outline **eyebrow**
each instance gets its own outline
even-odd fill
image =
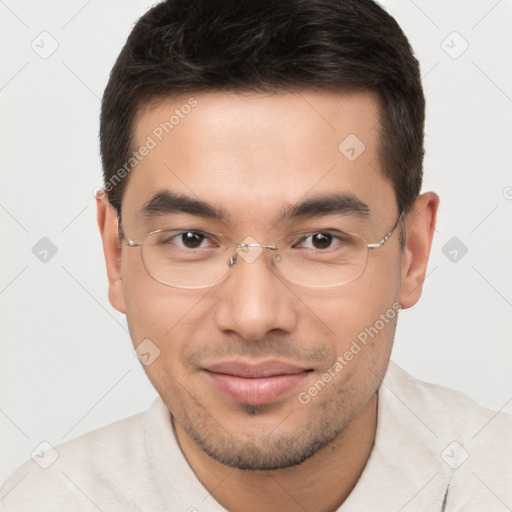
[[[286,207],[278,217],[278,222],[303,218],[312,218],[334,214],[343,215],[352,215],[362,218],[368,217],[370,213],[370,207],[351,193],[341,193],[315,196],[299,203]],[[140,208],[146,217],[162,216],[167,214],[182,213],[218,220],[226,222],[229,216],[225,210],[206,201],[171,192],[166,190],[158,192]]]
[[[224,221],[229,217],[225,210],[203,200],[196,199],[180,194],[176,194],[166,190],[157,192],[148,202],[146,202],[141,209],[145,217],[152,217],[175,213],[183,213],[213,219]]]
[[[315,196],[285,209],[279,217],[279,221],[288,220],[293,220],[299,218],[312,218],[334,214],[343,215],[352,215],[362,218],[367,218],[370,214],[370,209],[368,205],[351,193],[342,193],[340,194],[332,194]]]

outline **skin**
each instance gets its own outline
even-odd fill
[[[370,454],[375,436],[377,413],[377,391],[389,362],[396,324],[396,316],[307,404],[299,403],[298,394],[312,386],[351,345],[352,341],[398,301],[404,309],[413,306],[420,297],[431,246],[439,200],[433,192],[421,194],[406,219],[407,243],[402,253],[397,230],[381,249],[370,252],[364,275],[342,287],[314,288],[292,284],[273,272],[267,250],[251,264],[238,263],[223,282],[210,289],[190,290],[167,287],[151,278],[144,269],[139,248],[119,247],[116,213],[105,198],[98,200],[98,217],[108,272],[110,301],[117,310],[126,314],[134,346],[149,337],[162,353],[145,371],[172,415],[178,441],[193,471],[215,499],[230,511],[335,511],[354,487]],[[341,222],[350,231],[360,234],[370,243],[378,242],[397,220],[399,213],[392,185],[381,173],[378,156],[379,114],[377,98],[371,93],[302,92],[277,94],[212,92],[196,94],[197,105],[130,173],[122,203],[123,227],[126,238],[140,242],[149,231],[166,228],[175,223],[229,236],[238,243],[250,235],[261,243],[270,243],[292,231],[327,228],[331,222]],[[276,358],[311,370],[298,387],[272,403],[253,406],[237,403],[219,391],[201,369],[206,365],[232,356],[250,362]],[[370,207],[368,218],[340,215],[276,222],[283,209],[311,196],[350,192]],[[145,220],[140,208],[162,189],[207,201],[225,210],[229,217],[221,221],[186,214],[159,216]],[[179,97],[146,105],[136,120],[134,148],[140,147],[153,130],[189,98]],[[352,163],[337,148],[349,134],[355,134],[367,147]]]

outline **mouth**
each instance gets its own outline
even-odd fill
[[[236,402],[251,405],[259,405],[272,403],[282,398],[298,386],[309,374],[313,370],[284,362],[272,360],[255,364],[239,361],[229,361],[212,364],[203,369],[212,384],[227,397]]]

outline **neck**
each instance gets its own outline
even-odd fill
[[[175,423],[176,433],[181,448],[191,467],[202,484],[223,507],[232,512],[284,512],[302,510],[321,512],[336,511],[348,496],[356,484],[365,466],[373,446],[376,431],[377,411],[377,398],[374,394],[344,430],[330,443],[300,465],[272,471],[250,471],[231,468],[216,461],[202,451],[179,424]]]

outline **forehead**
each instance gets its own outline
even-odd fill
[[[293,204],[309,195],[338,192],[351,192],[381,215],[393,202],[394,195],[391,184],[381,174],[378,152],[379,134],[379,103],[373,93],[341,93],[309,91],[273,94],[217,92],[201,93],[153,102],[140,111],[134,125],[133,149],[139,154],[135,168],[130,173],[123,200],[123,212],[136,212],[159,191],[165,190],[205,200],[238,214],[243,213],[247,219],[256,218],[261,221],[264,216],[282,210],[283,205]]]

